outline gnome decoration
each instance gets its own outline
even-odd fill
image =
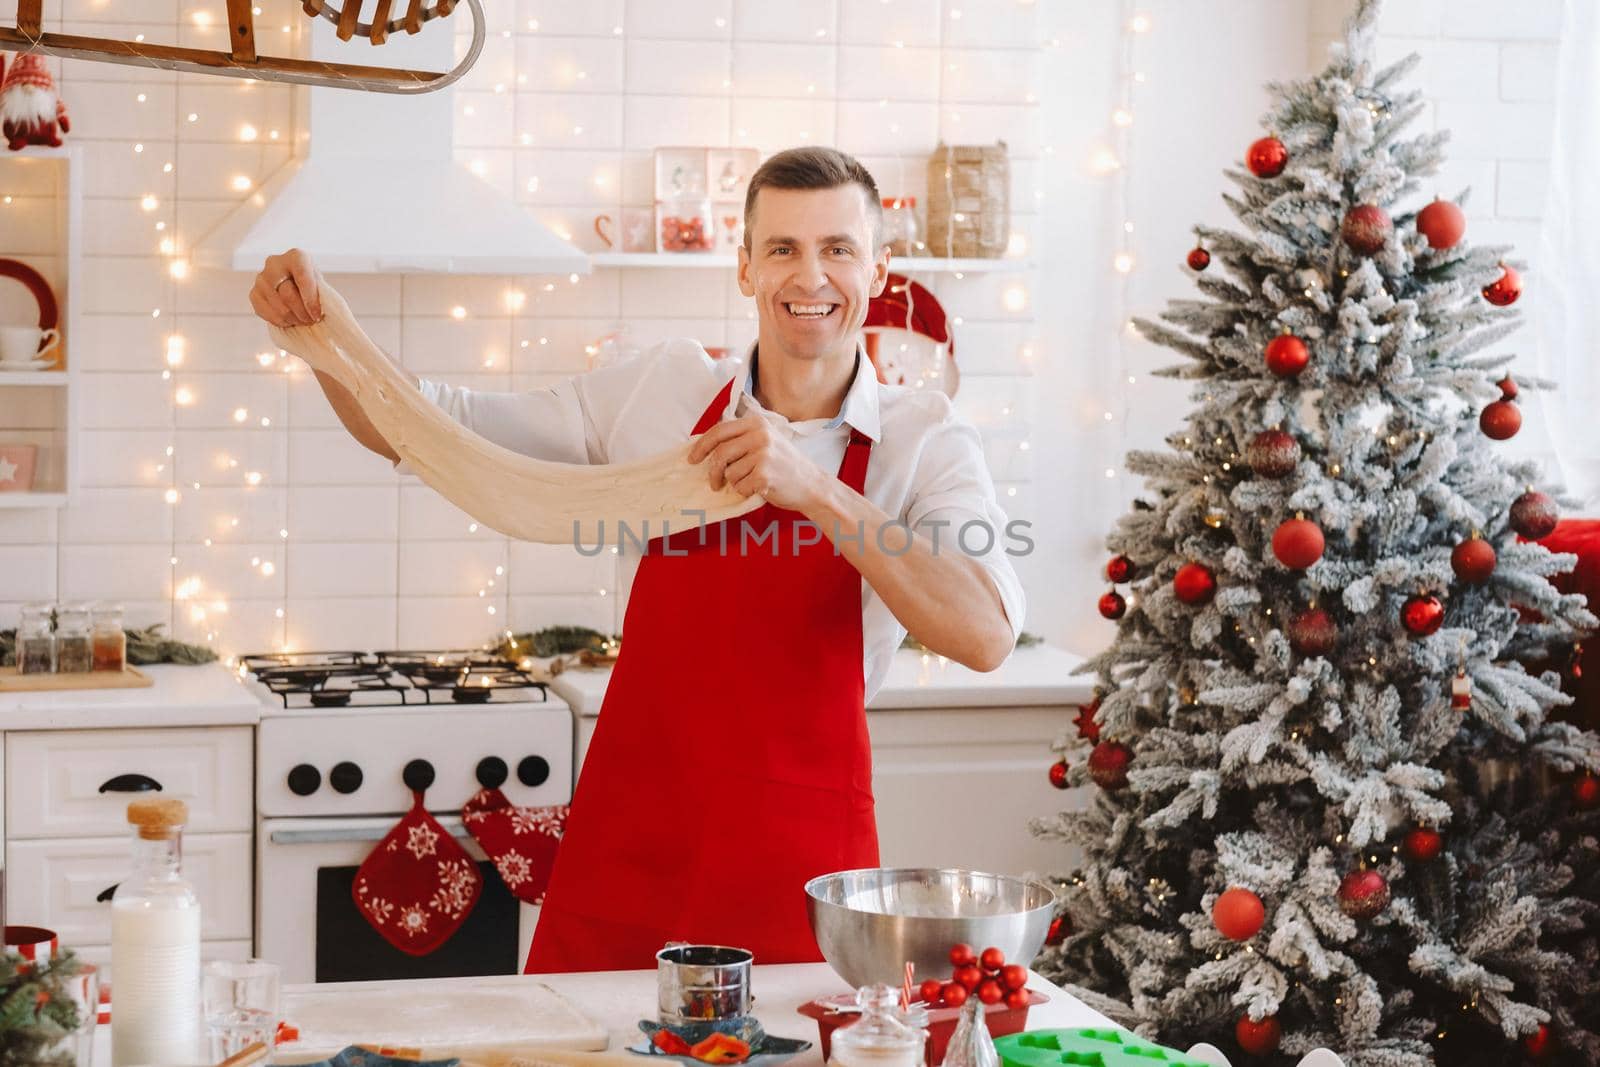
[[[870,300],[863,326],[864,347],[881,383],[890,385],[911,384],[919,374],[919,369],[895,353],[892,345],[880,345],[880,334],[886,330],[904,330],[934,343],[936,365],[931,373],[947,396],[954,397],[959,383],[959,372],[955,362],[954,343],[944,308],[927,288],[903,275],[890,272],[883,294]],[[907,345],[899,345],[899,351],[907,351]]]
[[[58,147],[62,144],[61,134],[71,131],[67,108],[56,93],[54,81],[40,54],[24,53],[14,58],[0,83],[0,129],[10,150],[17,151],[27,145]]]

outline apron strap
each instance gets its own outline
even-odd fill
[[[699,418],[691,432],[691,436],[697,436],[708,430],[718,422],[721,414],[727,405],[736,379],[730,379],[728,383],[718,392]]]
[[[852,427],[850,431],[850,436],[837,477],[857,493],[864,493],[864,484],[872,443],[871,438]]]

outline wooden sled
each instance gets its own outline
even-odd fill
[[[419,94],[441,89],[456,81],[473,66],[483,47],[487,29],[481,0],[465,0],[474,20],[471,45],[463,59],[451,70],[439,72],[261,56],[256,51],[251,0],[226,0],[232,50],[226,52],[41,31],[42,0],[18,0],[16,26],[0,26],[0,50],[41,53],[66,58],[160,68],[191,73],[398,94]],[[426,22],[449,16],[460,0],[377,0],[371,22],[359,21],[363,0],[344,0],[343,9],[320,0],[303,0],[303,13],[333,22],[342,41],[358,35],[379,46],[394,32],[419,33]],[[404,15],[391,17],[397,2],[407,5]]]

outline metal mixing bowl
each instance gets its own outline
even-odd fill
[[[980,952],[990,945],[1002,949],[1008,962],[1029,966],[1043,945],[1056,909],[1055,893],[1047,884],[1016,877],[953,869],[903,868],[843,871],[814,878],[805,885],[809,920],[823,957],[852,988],[880,982],[900,986],[906,961],[914,962],[916,979],[947,978],[952,970],[948,953],[953,944],[964,942]]]

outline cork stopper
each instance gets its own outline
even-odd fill
[[[127,818],[129,823],[137,827],[139,836],[144,839],[157,840],[169,837],[187,822],[188,813],[186,803],[181,799],[160,797],[143,797],[130,801],[127,808]]]

